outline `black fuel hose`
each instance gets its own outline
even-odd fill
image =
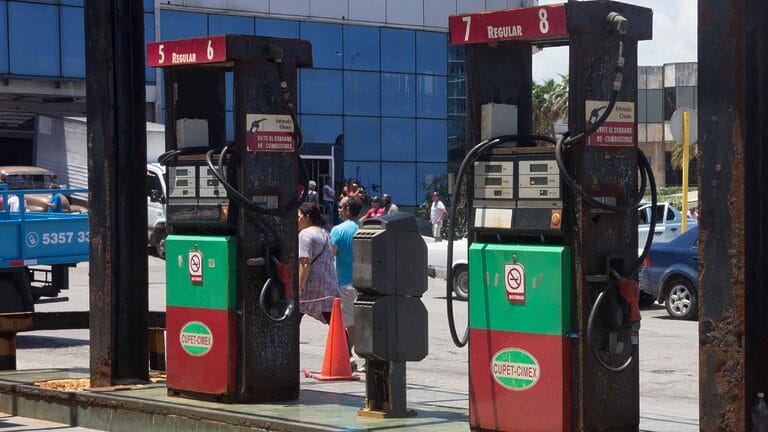
[[[470,149],[461,164],[456,178],[457,180],[451,195],[454,201],[451,207],[449,218],[451,225],[448,231],[447,248],[447,260],[446,269],[447,273],[446,290],[447,312],[448,317],[449,331],[454,344],[458,347],[463,347],[467,344],[469,333],[469,328],[467,325],[463,337],[459,338],[456,328],[453,310],[453,246],[455,234],[454,230],[456,218],[457,200],[467,169],[472,164],[487,151],[496,146],[504,143],[526,141],[542,141],[550,143],[554,145],[556,142],[553,138],[541,135],[506,135],[486,140],[482,142]]]
[[[617,373],[621,372],[627,369],[637,357],[638,351],[638,345],[632,341],[632,352],[625,361],[624,363],[617,367],[609,365],[605,362],[599,354],[598,348],[594,337],[595,329],[595,325],[597,313],[604,301],[607,295],[617,295],[616,290],[616,282],[613,278],[608,284],[604,290],[599,293],[595,302],[590,312],[587,325],[587,344],[589,349],[600,366],[609,371]]]
[[[285,309],[280,317],[275,317],[271,314],[266,305],[267,298],[267,293],[271,292],[271,288],[275,283],[273,278],[268,278],[262,288],[259,297],[258,306],[263,315],[270,321],[274,323],[280,323],[286,321],[293,313],[295,306],[293,299],[287,299],[287,304]]]

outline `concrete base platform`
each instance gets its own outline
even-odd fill
[[[48,369],[0,372],[0,412],[75,426],[109,431],[174,431],[221,432],[253,430],[278,431],[343,431],[388,430],[438,431],[445,432],[469,430],[467,409],[437,407],[433,405],[412,404],[408,407],[416,411],[417,416],[403,419],[381,419],[357,416],[357,410],[363,406],[363,397],[324,390],[315,385],[310,389],[302,388],[299,400],[280,403],[262,404],[220,404],[167,396],[165,384],[152,384],[128,390],[108,392],[67,392],[42,389],[32,384],[36,382],[63,379],[88,378],[88,370],[69,370]]]

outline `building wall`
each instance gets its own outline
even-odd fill
[[[657,185],[679,186],[681,179],[681,169],[672,167],[670,162],[671,154],[676,143],[670,129],[670,119],[676,110],[682,108],[697,109],[698,103],[697,76],[697,63],[672,63],[659,66],[640,66],[638,73],[638,136],[639,146],[651,160]],[[690,180],[693,186],[696,182],[695,162],[692,162]]]

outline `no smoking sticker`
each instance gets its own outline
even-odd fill
[[[203,284],[202,256],[201,251],[194,250],[189,252],[188,257],[188,268],[189,272],[190,280],[193,284]]]
[[[505,287],[508,301],[511,303],[525,303],[525,271],[523,265],[516,263],[514,264],[505,264],[505,269],[504,273],[505,277]]]

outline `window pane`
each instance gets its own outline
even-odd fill
[[[427,200],[426,194],[432,191],[429,187],[425,188],[424,185],[430,185],[436,178],[447,175],[447,168],[445,164],[423,163],[419,163],[417,166],[417,177],[416,181],[417,191],[417,198],[421,202]],[[443,197],[442,199],[447,206],[448,204],[447,197]]]
[[[259,36],[278,37],[295,38],[299,38],[299,23],[295,21],[255,18],[255,34]]]
[[[302,113],[313,114],[342,114],[342,76],[341,71],[310,69],[304,69],[301,74],[301,109]]]
[[[240,16],[214,15],[208,15],[209,35],[237,34],[250,35],[254,35],[254,22],[252,18]]]
[[[380,47],[379,32],[379,28],[375,27],[351,26],[344,26],[344,68],[355,70],[373,70],[378,71],[380,68],[380,56],[379,51]]]
[[[345,160],[367,160],[376,161],[380,160],[380,119],[368,117],[346,117],[344,123],[344,156]]]
[[[428,32],[416,32],[416,69],[417,73],[424,73],[445,75],[447,71],[447,55],[448,45],[446,33]]]
[[[685,86],[687,87],[677,87],[677,109],[684,108],[697,109],[695,102],[694,97],[694,91],[695,87]]]
[[[180,12],[176,11],[162,10],[160,19],[161,25],[161,40],[168,40],[206,36],[208,35],[207,22],[207,15],[202,13]]]
[[[342,29],[341,25],[312,22],[300,22],[300,32],[301,38],[311,41],[312,45],[313,59],[314,68],[333,68],[340,69],[342,66]]]
[[[446,77],[427,75],[417,75],[417,117],[446,118],[447,100],[446,102],[447,84]]]
[[[11,2],[8,4],[9,38],[10,73],[23,75],[54,76],[60,76],[58,6]]]
[[[0,73],[6,73],[9,71],[8,54],[8,32],[0,31]],[[0,1],[0,29],[7,29],[8,27],[6,1]]]
[[[144,8],[145,12],[154,12],[154,0],[144,0]],[[74,1],[78,1],[82,4],[82,0],[76,0]]]
[[[381,133],[382,137],[381,152],[381,158],[385,161],[416,161],[416,122],[414,119],[392,118],[382,118],[381,123]]]
[[[346,114],[365,115],[379,115],[380,111],[380,74],[377,72],[364,72],[344,71],[344,110]]]
[[[225,111],[226,134],[226,141],[234,141],[234,116],[233,111]]]
[[[664,120],[666,121],[670,120],[672,115],[677,108],[676,91],[676,87],[665,87],[663,90],[664,103],[663,107],[664,111]]]
[[[638,114],[637,120],[639,123],[643,123],[647,122],[647,90],[642,90],[638,90],[637,110]]]
[[[416,163],[382,163],[382,193],[387,193],[391,195],[393,202],[400,206],[412,206],[417,205],[416,190]]]
[[[408,72],[413,73],[415,70],[415,31],[383,28],[381,31],[381,67],[382,71],[400,72]]]
[[[381,81],[382,115],[388,116],[409,117],[415,117],[415,112],[416,98],[415,79],[414,75],[391,73],[382,73]]]
[[[84,21],[83,8],[71,7],[61,7],[61,36],[62,68],[62,75],[66,77],[85,78],[85,56]]]
[[[343,121],[341,116],[301,115],[300,122],[305,143],[312,144],[334,144],[337,136],[343,132]]]
[[[646,121],[650,123],[661,123],[663,120],[663,110],[662,89],[648,89],[646,95],[647,98],[646,103],[647,112],[646,113]]]
[[[447,162],[447,121],[443,120],[433,120],[419,119],[417,122],[417,161],[442,162]]]
[[[151,42],[155,40],[154,33],[154,14],[148,13],[144,13],[144,31],[145,43]],[[148,83],[154,83],[156,80],[156,72],[155,68],[145,67],[145,78]]]
[[[344,171],[339,178],[343,178],[347,179],[351,178],[357,180],[365,189],[367,194],[373,195],[375,194],[380,195],[382,190],[381,183],[381,168],[379,162],[369,162],[349,161],[344,163]]]
[[[63,5],[79,6],[83,6],[84,4],[84,0],[60,0],[60,3]],[[150,0],[145,0],[145,4],[148,1]]]

